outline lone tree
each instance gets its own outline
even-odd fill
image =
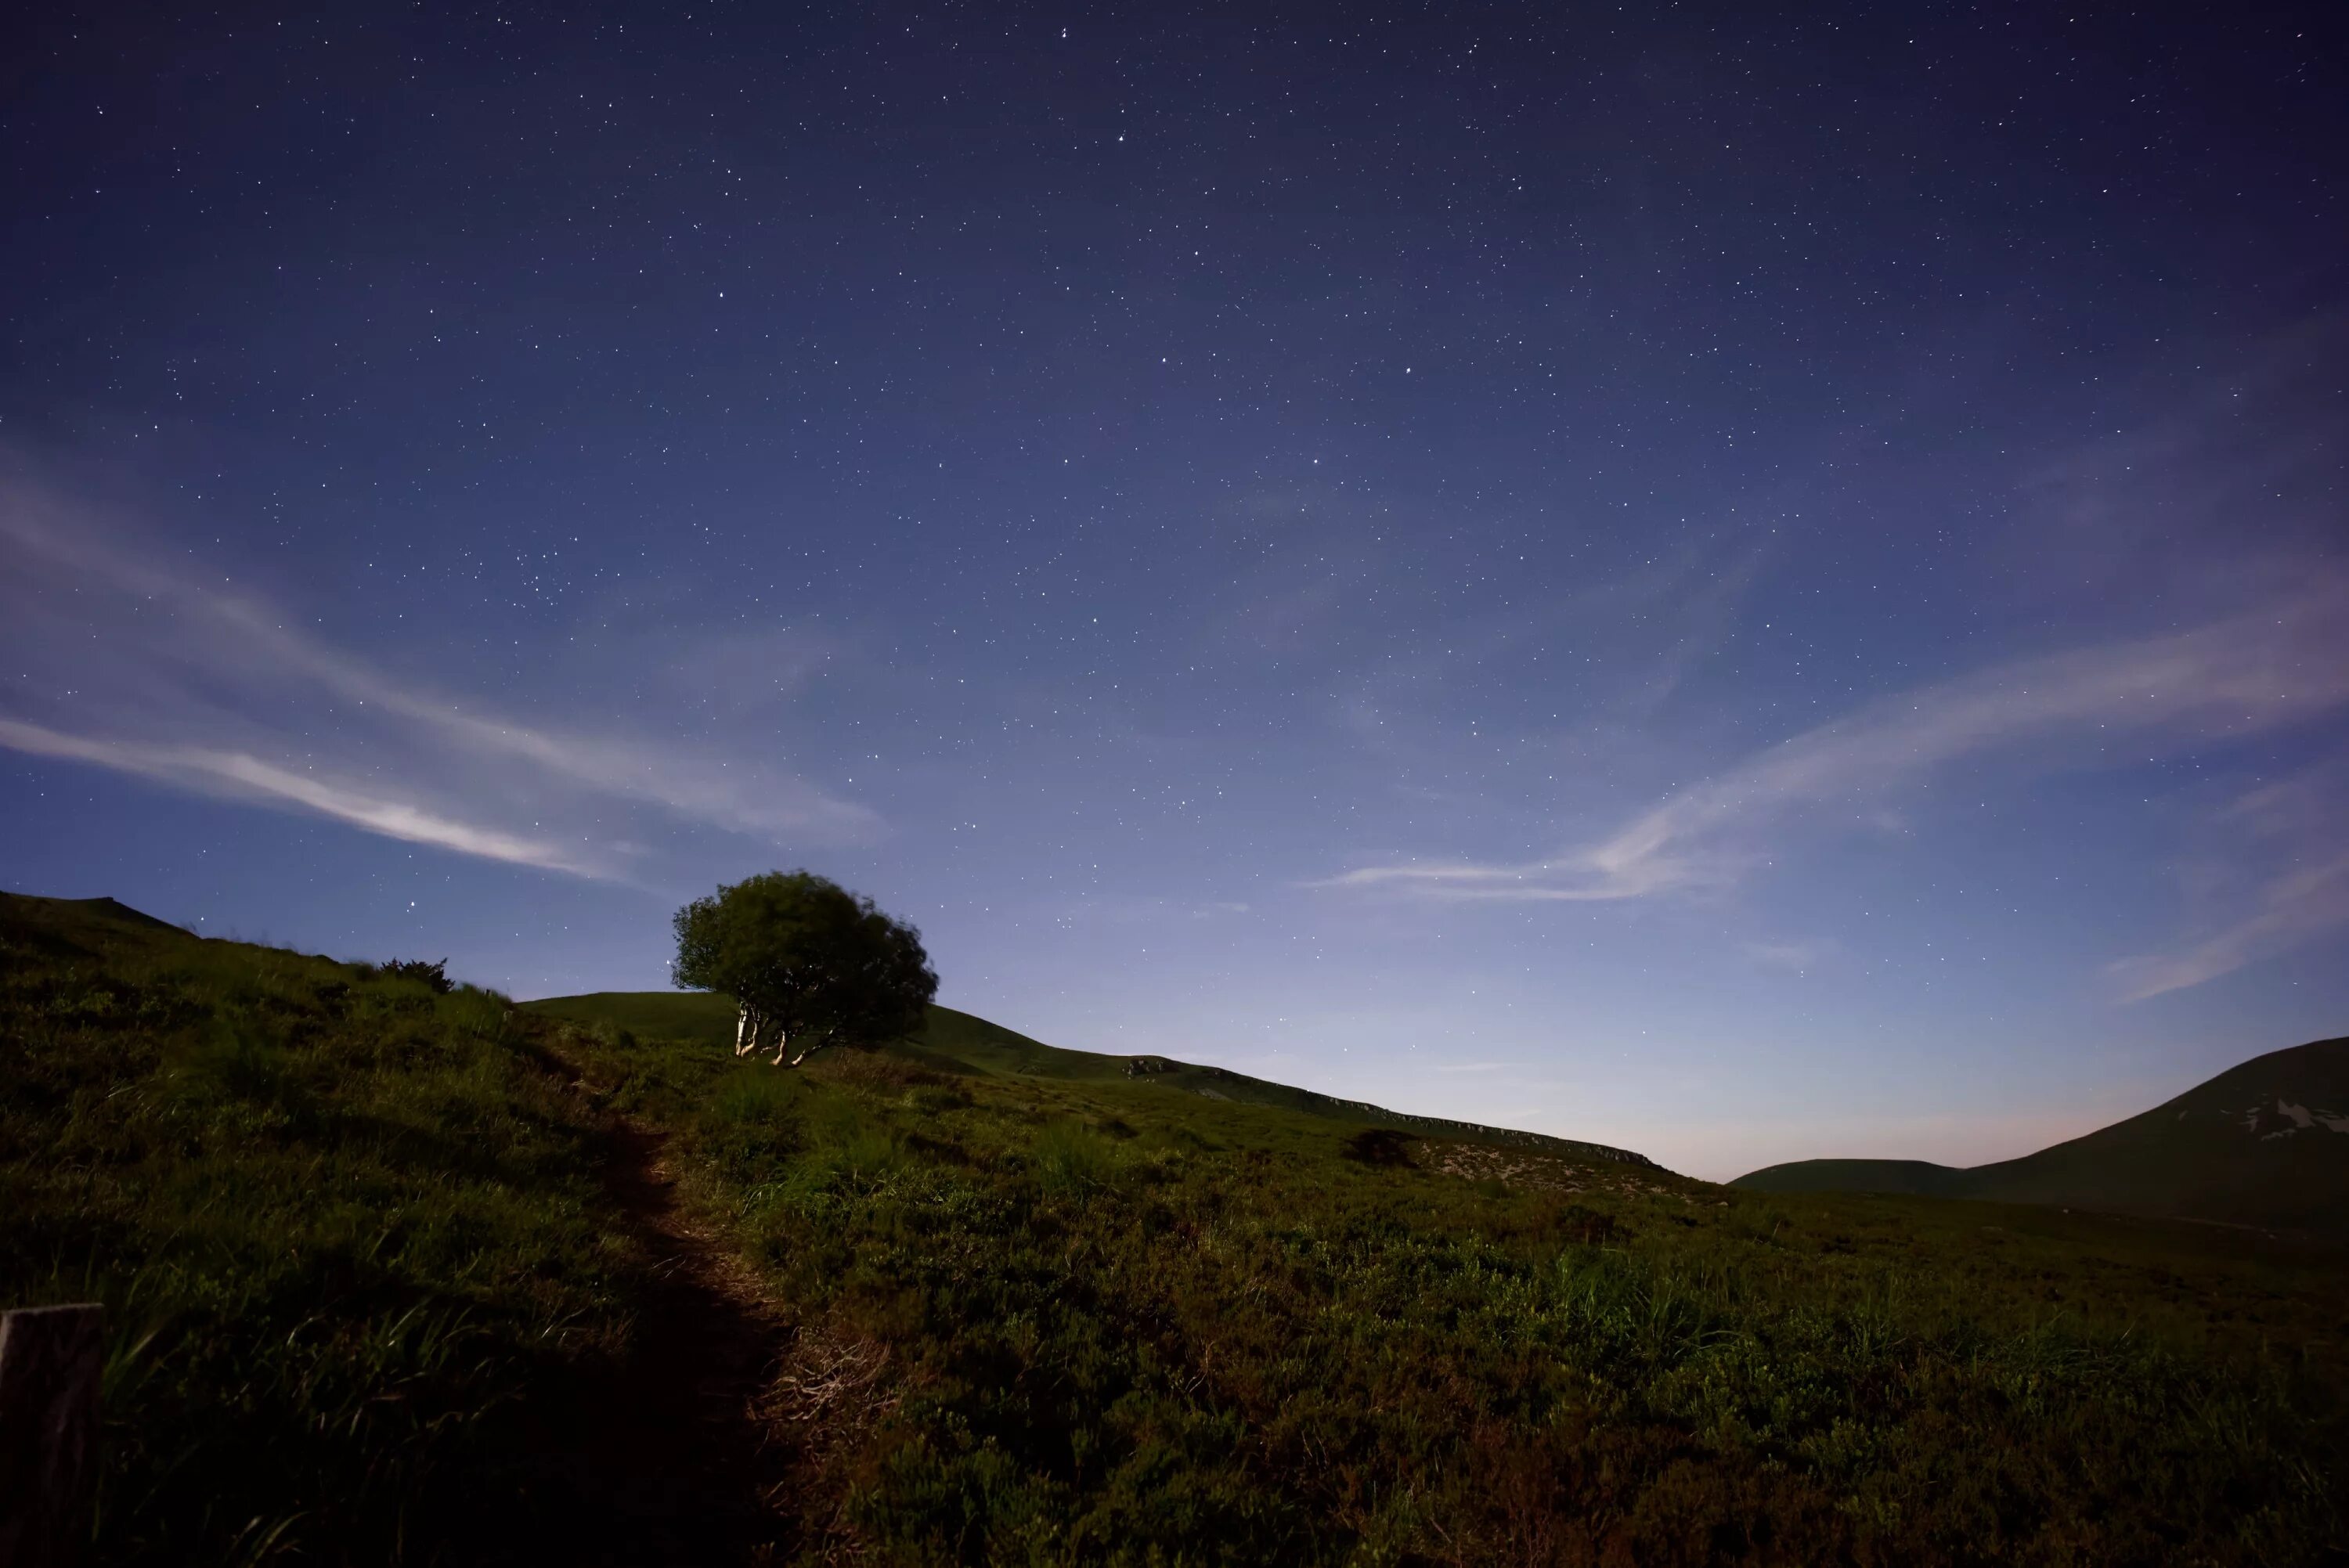
[[[821,876],[801,871],[756,875],[684,906],[673,918],[678,950],[673,971],[679,985],[731,995],[739,1004],[737,1057],[775,1045],[775,1064],[797,1066],[816,1051],[835,1045],[872,1047],[918,1028],[937,985],[916,928],[890,918],[871,902]]]

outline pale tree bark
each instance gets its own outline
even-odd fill
[[[795,1068],[830,1041],[822,1036],[792,1056],[788,1025],[783,1019],[773,1017],[747,1004],[738,1004],[737,1057],[761,1053],[771,1041],[777,1047],[771,1064],[780,1067],[787,1065]]]

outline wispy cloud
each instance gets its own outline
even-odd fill
[[[1750,941],[1744,944],[1742,950],[1749,959],[1766,967],[1781,969],[1802,975],[1827,962],[1840,951],[1838,944],[1830,938],[1798,938],[1775,942]]]
[[[1456,745],[1463,678],[1488,678],[1495,668],[1511,667],[1553,679],[1558,667],[1587,668],[1602,654],[1609,677],[1594,696],[1596,721],[1614,730],[1651,719],[1728,638],[1771,552],[1767,542],[1707,535],[1686,539],[1618,573],[1599,576],[1564,593],[1509,606],[1483,607],[1464,621],[1435,617],[1436,630],[1384,651],[1377,661],[1350,677],[1339,692],[1337,723],[1353,737],[1388,753],[1415,752],[1420,762],[1438,761]]]
[[[187,746],[157,746],[64,734],[44,727],[0,718],[0,745],[26,754],[85,762],[209,793],[302,808],[388,837],[491,859],[586,875],[601,874],[595,863],[556,845],[470,824],[407,803],[373,795],[350,783],[296,773],[241,752]]]
[[[2130,957],[2110,966],[2123,1002],[2137,1002],[2218,978],[2261,958],[2284,952],[2349,923],[2349,851],[2333,858],[2276,877],[2262,890],[2258,912],[2178,954]]]
[[[2023,659],[1866,705],[1840,720],[1798,735],[1665,800],[1603,838],[1530,862],[1415,861],[1360,867],[1326,880],[1324,887],[1388,887],[1440,898],[1530,901],[1616,901],[1730,884],[1774,856],[1767,832],[1799,812],[1829,810],[1880,820],[1887,792],[1968,758],[2028,751],[2052,764],[2092,760],[2123,741],[2134,755],[2262,731],[2325,713],[2349,701],[2349,659],[2342,656],[2340,626],[2349,623],[2349,583],[2325,580],[2279,603],[2186,632]]]
[[[2255,869],[2254,884],[2246,892],[2240,877],[2214,879],[2189,902],[2217,912],[2199,939],[2173,953],[2133,955],[2108,966],[2107,975],[2122,1002],[2137,1002],[2206,982],[2300,946],[2349,924],[2349,843],[2344,841],[2344,803],[2349,803],[2349,762],[2337,758],[2251,790],[2224,813],[2217,827],[2228,836],[2227,864]]]
[[[0,477],[0,537],[13,560],[0,584],[0,642],[24,673],[1,700],[0,745],[25,753],[80,761],[192,789],[324,815],[392,838],[586,876],[634,877],[637,854],[612,828],[614,819],[648,808],[676,826],[713,828],[788,844],[869,838],[880,825],[872,810],[809,784],[750,746],[728,750],[625,730],[606,717],[593,727],[514,716],[479,696],[394,676],[302,626],[288,609],[212,573],[173,569],[57,491],[12,474]]]

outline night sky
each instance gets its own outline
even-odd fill
[[[2137,1110],[2248,1055],[2349,1029],[2349,85],[2340,11],[2209,7],[2200,22],[2046,6],[1273,7],[537,7],[488,15],[379,5],[179,18],[129,5],[8,24],[0,78],[0,887],[122,900],[198,928],[354,957],[422,956],[520,995],[666,985],[670,911],[724,879],[805,864],[922,926],[950,1003],[1062,1046],[1167,1053],[1409,1109],[1614,1141],[1708,1177],[1813,1154],[2001,1159]]]

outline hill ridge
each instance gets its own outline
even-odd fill
[[[926,1060],[941,1057],[959,1069],[1080,1081],[1121,1078],[1147,1079],[1212,1099],[1275,1106],[1321,1116],[1661,1171],[1665,1169],[1643,1154],[1602,1143],[1407,1112],[1251,1077],[1220,1066],[1187,1062],[1157,1054],[1121,1055],[1054,1047],[958,1009],[933,1005],[929,1022],[910,1044]],[[522,1002],[523,1008],[587,1024],[604,1020],[640,1034],[730,1042],[734,1028],[733,1009],[724,997],[699,992],[597,992]]]
[[[2223,1223],[2323,1232],[2349,1231],[2349,1037],[2334,1037],[2260,1054],[2143,1112],[2013,1160],[1961,1168],[1917,1161],[1832,1159],[1788,1162],[1749,1172],[1729,1185],[1762,1191],[1871,1191],[2052,1204]]]

